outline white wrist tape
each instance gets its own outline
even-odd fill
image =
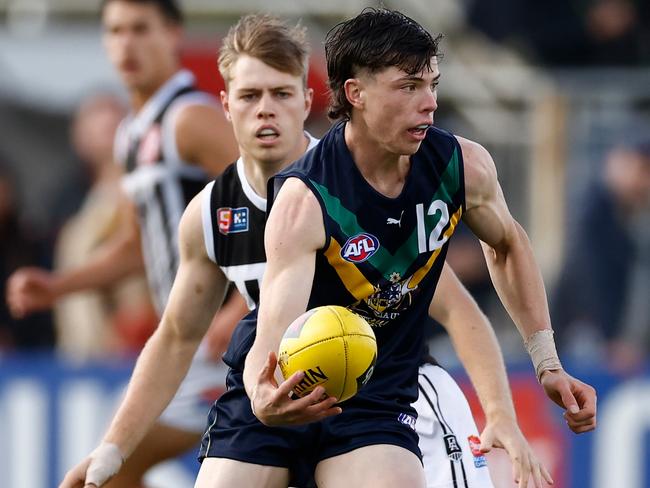
[[[543,372],[550,370],[561,370],[562,366],[557,353],[555,343],[553,337],[553,330],[549,329],[543,329],[534,333],[526,339],[525,346],[532,361],[538,381],[539,381]]]
[[[99,487],[118,472],[125,460],[116,444],[103,442],[90,455],[91,461],[86,472],[85,484],[94,484]]]

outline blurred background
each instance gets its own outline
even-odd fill
[[[545,279],[560,354],[568,370],[598,388],[600,422],[596,432],[578,437],[569,434],[558,409],[547,401],[536,382],[520,336],[502,308],[492,288],[478,242],[462,228],[450,245],[449,261],[495,325],[508,365],[520,423],[561,488],[650,488],[650,48],[650,2],[638,0],[403,0],[381,2],[418,20],[433,33],[445,33],[436,125],[484,144],[493,155],[510,210],[528,232]],[[111,165],[112,132],[125,112],[126,99],[101,47],[98,0],[0,0],[0,289],[4,295],[6,277],[19,266],[32,265],[59,268],[76,265],[106,238],[117,220],[115,194],[118,176]],[[54,487],[66,469],[92,448],[103,431],[130,372],[135,356],[156,323],[142,279],[134,279],[113,289],[81,294],[61,302],[54,311],[18,321],[11,319],[4,301],[0,304],[0,487]],[[201,86],[216,95],[223,85],[215,64],[220,39],[241,14],[265,10],[306,24],[313,50],[309,82],[317,97],[307,128],[320,137],[329,125],[325,115],[327,98],[323,43],[326,32],[336,23],[380,2],[295,0],[184,0],[181,4],[187,16],[183,63],[195,73]],[[197,464],[190,455],[183,463],[171,463],[151,475],[151,487],[191,487]],[[482,415],[445,336],[438,329],[431,336],[432,353],[461,380],[479,419]],[[509,462],[497,453],[489,460],[496,487],[511,487]]]

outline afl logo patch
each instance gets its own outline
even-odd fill
[[[225,235],[236,233],[247,232],[249,229],[249,211],[248,207],[233,208],[227,207],[222,207],[217,210],[217,219],[219,232]]]
[[[342,258],[348,262],[359,263],[364,262],[377,252],[376,251],[380,248],[379,241],[375,236],[367,233],[361,233],[349,238],[342,248],[340,253]]]

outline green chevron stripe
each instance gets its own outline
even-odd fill
[[[417,233],[415,228],[403,245],[396,251],[394,255],[381,245],[377,252],[372,256],[367,261],[388,280],[394,271],[403,276],[419,255]],[[325,205],[327,213],[339,226],[346,238],[362,233],[370,233],[361,227],[355,214],[344,207],[339,198],[330,194],[327,188],[313,180],[309,180],[319,193]],[[441,183],[431,201],[442,200],[450,206],[453,202],[453,197],[460,188],[459,160],[456,148],[441,178]],[[436,226],[441,214],[430,215],[425,215],[425,231],[427,236]]]

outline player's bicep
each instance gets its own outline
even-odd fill
[[[267,265],[262,283],[260,299],[260,328],[271,327],[283,328],[301,313],[305,311],[311,290],[312,280],[314,275],[316,251],[323,246],[325,239],[324,227],[319,205],[314,196],[300,180],[292,178],[287,181],[279,193],[268,218],[265,234],[265,246],[267,258]]]
[[[225,276],[218,266],[209,259],[204,245],[201,212],[200,193],[190,203],[184,213],[179,226],[179,243],[180,263],[163,317],[163,326],[168,328],[172,332],[184,338],[196,340],[202,338],[209,327],[215,313],[223,301],[228,282]]]
[[[466,224],[479,239],[495,249],[507,244],[516,232],[515,222],[509,210],[502,190],[499,184],[495,164],[487,150],[478,144],[474,142],[459,138],[463,154],[464,164],[466,203],[466,209],[463,220]]]

